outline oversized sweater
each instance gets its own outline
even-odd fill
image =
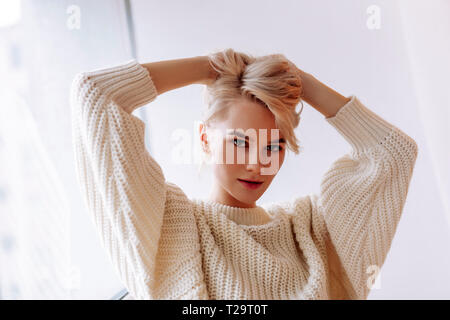
[[[366,299],[375,278],[383,264],[389,250],[404,206],[418,151],[417,143],[405,133],[370,110],[354,95],[333,117],[324,118],[350,145],[349,151],[334,161],[322,177],[319,194],[298,195],[287,201],[265,203],[253,208],[238,208],[207,200],[189,198],[176,183],[167,181],[161,168],[145,147],[145,123],[132,114],[134,110],[155,100],[158,94],[148,70],[133,59],[118,65],[77,74],[71,86],[72,133],[77,176],[85,203],[104,247],[119,277],[134,299]]]

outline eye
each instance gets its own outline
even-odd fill
[[[270,147],[274,147],[279,148],[275,150],[276,151],[279,151],[284,150],[282,149],[284,148],[279,145],[270,145],[272,146],[268,146],[268,149]],[[269,150],[270,151],[274,151],[274,150]]]
[[[245,140],[241,140],[236,138],[233,138],[233,142],[236,146],[240,147],[238,146],[242,146],[242,144],[241,145],[237,145],[236,142],[241,143],[244,143],[245,146],[247,146],[247,144]]]

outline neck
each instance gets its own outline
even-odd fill
[[[215,184],[211,192],[208,200],[212,202],[214,202],[222,204],[227,206],[243,208],[255,208],[257,207],[256,202],[248,203],[242,202],[235,198],[220,186],[217,184]]]

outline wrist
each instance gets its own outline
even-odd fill
[[[303,71],[299,69],[299,74],[301,79],[302,85],[302,99],[308,103],[311,104],[311,103],[314,99],[315,92],[317,89],[317,79],[311,74]]]
[[[217,79],[218,75],[219,75],[217,71],[215,71],[213,67],[212,67],[208,56],[199,56],[198,58],[200,62],[200,67],[202,71],[202,78],[198,83],[206,85],[209,85],[213,83]]]

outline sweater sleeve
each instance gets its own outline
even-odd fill
[[[315,219],[324,221],[325,228],[339,260],[340,267],[331,265],[332,269],[343,269],[346,276],[346,284],[350,281],[352,296],[356,299],[366,299],[370,291],[371,277],[381,269],[391,245],[406,199],[410,182],[418,153],[418,146],[413,139],[366,107],[356,96],[352,95],[351,100],[342,107],[334,117],[324,119],[335,128],[351,146],[351,151],[333,162],[322,178],[319,194],[312,197]],[[332,263],[337,260],[329,259]]]
[[[154,286],[155,263],[163,220],[168,186],[160,166],[147,152],[144,141],[145,125],[143,121],[131,114],[135,109],[156,99],[157,91],[147,70],[134,60],[121,65],[77,74],[73,80],[71,88],[72,133],[77,175],[81,190],[94,223],[100,235],[102,242],[127,289],[137,299],[151,299]]]

